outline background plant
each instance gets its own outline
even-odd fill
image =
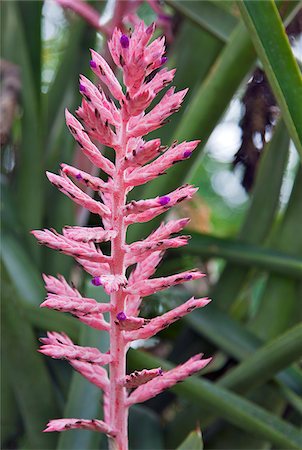
[[[176,448],[197,423],[201,422],[205,448],[301,448],[301,371],[297,363],[301,354],[300,302],[301,298],[302,242],[300,237],[302,176],[297,154],[301,155],[301,75],[298,67],[301,42],[301,7],[299,2],[196,2],[168,1],[164,13],[173,17],[168,55],[170,67],[179,67],[175,82],[178,87],[191,87],[186,103],[173,122],[162,129],[161,138],[165,142],[201,137],[203,145],[191,160],[173,168],[172,172],[135,195],[146,198],[172,189],[183,180],[199,185],[200,201],[190,207],[195,229],[188,248],[169,252],[161,275],[199,265],[208,271],[209,284],[197,285],[203,295],[208,295],[214,300],[207,308],[190,316],[161,335],[156,348],[131,350],[129,368],[175,364],[199,350],[217,356],[210,372],[202,377],[178,385],[174,395],[166,394],[134,411],[130,420],[130,448]],[[76,342],[106,350],[107,344],[69,318],[50,311],[37,310],[45,294],[39,272],[60,273],[72,278],[93,297],[95,288],[82,279],[66,257],[36,246],[29,234],[30,229],[48,226],[59,228],[68,223],[92,223],[92,217],[86,217],[48,185],[43,171],[57,169],[57,161],[72,162],[77,152],[63,122],[63,107],[75,108],[79,101],[75,91],[78,72],[86,73],[87,48],[101,46],[95,29],[71,11],[49,20],[49,4],[40,2],[5,2],[1,5],[3,22],[2,58],[16,66],[2,70],[1,112],[3,95],[13,108],[14,121],[1,136],[3,146],[2,205],[3,352],[6,362],[2,366],[3,448],[105,448],[97,434],[79,430],[59,436],[40,433],[50,416],[98,416],[100,406],[96,391],[62,363],[47,361],[37,354],[38,339],[47,330],[66,331]],[[229,130],[238,129],[234,119],[240,106],[239,99],[244,99],[245,119],[242,124],[248,153],[240,156],[240,163],[251,180],[248,195],[241,189],[232,172],[232,160],[240,146],[240,138],[227,155]],[[156,301],[159,309],[145,311],[151,317],[164,311],[186,293],[175,290],[171,300],[164,291]],[[141,3],[139,13],[150,24],[157,16],[149,4]],[[52,36],[45,34],[47,20],[60,25]],[[144,237],[149,230],[138,227],[131,234],[132,240]],[[196,434],[187,439],[194,439],[186,448],[201,448]],[[107,4],[94,1],[91,6],[101,14]],[[280,16],[287,27],[293,52],[283,30]],[[247,81],[250,88],[261,87],[248,96]],[[141,427],[135,427],[138,414]]]

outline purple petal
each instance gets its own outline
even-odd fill
[[[184,158],[189,158],[192,154],[192,152],[188,150],[184,152],[183,155]]]
[[[86,87],[82,84],[80,82],[79,88],[80,92],[86,92]]]
[[[102,277],[94,277],[91,281],[91,282],[94,286],[98,286],[102,285],[101,278]]]
[[[91,60],[90,63],[90,67],[94,69],[95,67],[96,69],[97,65],[95,61]]]
[[[123,34],[120,39],[120,41],[122,48],[129,48],[129,40],[128,36]]]
[[[164,206],[170,202],[170,197],[166,196],[161,197],[159,198],[159,202],[161,206]]]
[[[79,172],[76,176],[76,179],[81,180],[82,178],[82,176]]]
[[[167,62],[168,58],[166,57],[162,57],[161,60],[161,65],[165,64]]]
[[[118,313],[117,316],[116,316],[119,321],[123,321],[127,319],[127,318],[126,314],[122,311]]]

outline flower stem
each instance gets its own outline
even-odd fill
[[[116,315],[125,309],[125,294],[121,286],[119,290],[111,295],[111,303],[113,307],[110,319],[111,326],[110,337],[110,351],[112,359],[110,366],[110,424],[113,429],[117,430],[117,435],[115,440],[109,439],[111,450],[128,450],[128,408],[126,405],[126,388],[120,383],[126,374],[126,355],[127,349],[122,330],[116,324]],[[124,262],[125,254],[126,225],[124,223],[123,209],[126,201],[126,188],[124,184],[123,175],[122,156],[117,151],[116,160],[116,174],[114,178],[114,189],[112,199],[112,227],[117,231],[117,235],[112,241],[112,251],[111,274],[125,276],[125,266]],[[121,148],[125,148],[127,143],[126,122],[123,116],[120,134],[120,144]]]

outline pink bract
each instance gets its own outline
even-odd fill
[[[126,243],[126,232],[129,225],[139,222],[146,222],[163,213],[176,204],[192,197],[197,190],[193,186],[185,185],[173,191],[152,199],[127,202],[127,195],[133,188],[159,176],[175,163],[187,159],[197,147],[199,141],[173,143],[169,148],[161,146],[160,139],[145,141],[142,137],[163,125],[168,117],[179,109],[187,90],[176,92],[174,88],[169,88],[159,103],[146,113],[145,109],[150,106],[156,95],[172,81],[175,71],[161,67],[166,62],[164,41],[161,37],[151,41],[155,25],[147,27],[140,21],[132,33],[127,35],[115,28],[109,47],[114,62],[122,70],[124,87],[119,82],[107,62],[93,50],[90,65],[102,84],[97,87],[83,76],[80,81],[80,91],[83,97],[82,104],[77,113],[78,120],[66,110],[66,121],[70,131],[84,153],[92,163],[108,175],[106,181],[63,163],[60,176],[47,172],[48,179],[62,192],[74,201],[100,217],[100,226],[94,228],[65,226],[61,235],[54,230],[32,231],[39,242],[73,257],[92,278],[92,283],[100,289],[104,289],[110,297],[110,304],[100,303],[93,299],[84,297],[62,277],[44,276],[48,296],[41,306],[65,312],[69,312],[86,324],[99,330],[106,330],[110,335],[110,350],[103,354],[96,348],[76,346],[65,334],[52,332],[42,339],[41,352],[54,358],[65,359],[86,378],[104,391],[104,420],[71,419],[56,419],[49,422],[45,431],[59,431],[81,428],[102,432],[108,435],[111,449],[128,450],[127,427],[128,410],[131,405],[145,401],[200,370],[209,363],[210,359],[203,359],[201,354],[195,356],[185,363],[165,373],[161,368],[151,368],[126,375],[126,353],[132,341],[149,338],[196,308],[204,307],[210,300],[192,298],[182,305],[162,315],[149,320],[139,317],[140,305],[144,297],[183,282],[200,279],[204,275],[196,269],[161,278],[152,278],[166,249],[184,246],[190,236],[173,236],[186,226],[188,219],[170,220],[141,241],[130,244]],[[98,150],[98,143],[112,147],[115,152],[114,164]],[[111,240],[111,254],[106,256],[96,244]],[[98,193],[98,200],[92,198],[81,190],[80,184],[91,188]],[[101,88],[104,83],[114,99],[107,97]],[[129,266],[135,266],[127,278],[126,271]],[[110,315],[110,322],[106,321],[103,315],[107,311]],[[108,372],[103,366],[109,365]]]

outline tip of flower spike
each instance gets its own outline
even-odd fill
[[[116,317],[119,321],[123,321],[127,319],[127,318],[126,314],[122,311],[120,312],[116,315]]]
[[[159,198],[159,202],[161,206],[164,206],[169,203],[171,199],[169,198],[171,197],[165,196]]]
[[[155,22],[154,22],[146,28],[146,34],[151,36],[153,33],[155,29]]]
[[[187,224],[188,226],[188,223],[192,220],[189,218],[182,218],[184,219],[179,219],[181,220],[180,224],[183,229]]]
[[[129,39],[127,35],[123,34],[120,38],[120,43],[122,47],[122,48],[127,49],[125,48],[129,48]]]
[[[95,286],[100,286],[102,285],[101,278],[102,277],[97,276],[93,278],[92,277],[91,284]]]

